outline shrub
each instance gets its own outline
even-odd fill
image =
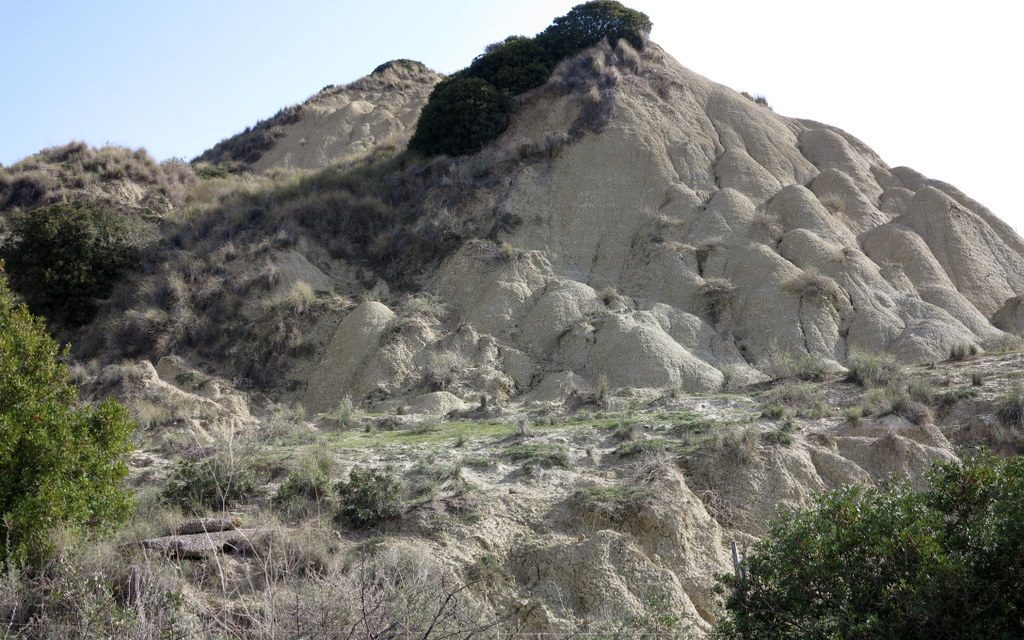
[[[82,530],[121,522],[130,510],[130,499],[121,486],[128,472],[121,458],[130,450],[129,439],[135,427],[124,408],[112,399],[95,406],[79,405],[76,389],[69,383],[69,369],[59,361],[67,355],[46,332],[42,320],[32,316],[24,305],[17,305],[0,277],[0,524],[0,564],[16,555],[30,559],[46,554],[48,536],[56,526]]]
[[[96,300],[106,298],[121,275],[138,261],[138,249],[132,238],[130,227],[122,217],[106,209],[86,203],[67,203],[15,215],[11,236],[0,249],[0,257],[7,262],[12,286],[25,300],[33,312],[41,314],[50,320],[76,326],[90,321],[96,310]]]
[[[497,89],[512,95],[517,95],[545,83],[553,70],[553,59],[549,57],[547,51],[534,39],[522,36],[511,36],[504,41],[490,46],[484,54],[476,58],[468,69],[468,74],[487,82]]]
[[[416,131],[409,144],[410,149],[429,155],[461,155],[477,151],[501,134],[508,125],[510,109],[509,98],[488,82],[479,78],[456,74],[444,80],[435,87],[428,102],[421,112]]]
[[[348,479],[338,482],[335,486],[335,492],[339,495],[340,505],[335,520],[357,529],[373,528],[385,522],[399,518],[402,512],[402,503],[401,498],[403,490],[400,480],[389,472],[375,469],[365,469],[357,466],[351,470]]]
[[[1020,430],[1024,430],[1024,386],[1018,385],[1004,394],[996,403],[996,414],[999,421],[1002,425],[1011,429]]]
[[[886,354],[874,354],[863,352],[855,352],[850,354],[847,365],[848,369],[846,380],[857,384],[865,388],[885,386],[900,381],[903,376],[902,368],[893,356]]]
[[[950,351],[949,360],[954,361],[964,361],[978,354],[978,348],[976,345],[968,343],[958,343],[952,347]]]
[[[543,32],[534,38],[514,36],[491,46],[468,67],[437,84],[422,112],[408,149],[428,155],[442,154],[459,155],[475,152],[498,137],[507,128],[511,115],[513,97],[545,83],[559,62],[607,38],[613,45],[623,38],[638,48],[642,47],[651,28],[651,22],[645,14],[631,10],[613,0],[595,0],[574,7],[568,14],[557,19]]]
[[[200,512],[208,510],[224,510],[250,497],[255,490],[256,482],[255,473],[251,465],[245,461],[223,452],[218,452],[213,455],[197,460],[180,459],[173,468],[161,496],[167,503],[175,505],[189,512]]]
[[[563,59],[598,43],[606,38],[612,46],[624,39],[637,49],[642,49],[652,28],[651,20],[645,14],[628,8],[619,2],[612,0],[596,0],[575,6],[567,15],[555,19],[552,24],[536,38],[553,58],[559,60]]]
[[[777,520],[754,549],[741,577],[722,577],[728,591],[726,618],[719,624],[719,638],[784,640],[812,638],[851,639],[1009,638],[1018,636],[1024,595],[1018,579],[1024,569],[1024,458],[999,459],[986,457],[965,462],[937,464],[927,475],[927,489],[918,493],[902,482],[877,487],[855,486],[822,495],[811,509],[793,511]]]

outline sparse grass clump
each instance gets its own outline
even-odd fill
[[[401,481],[390,471],[356,466],[350,471],[348,479],[338,482],[334,488],[339,500],[339,507],[335,520],[356,529],[372,528],[400,517],[402,513],[402,497],[403,489]]]
[[[198,460],[180,459],[173,468],[162,493],[163,500],[188,512],[201,513],[208,511],[223,511],[252,497],[256,486],[256,474],[252,464],[246,459],[235,457],[223,452],[218,452]]]
[[[815,304],[822,305],[829,303],[835,304],[842,295],[842,291],[833,279],[820,273],[813,269],[807,269],[783,283],[783,289],[797,296],[802,300],[806,300]]]
[[[321,509],[330,499],[330,460],[325,458],[311,464],[307,464],[292,470],[278,488],[273,499],[274,505],[290,517],[300,518],[312,513],[320,513]]]
[[[567,469],[571,466],[568,449],[564,445],[549,443],[523,443],[510,446],[505,449],[502,455],[510,461],[520,463],[528,467],[536,466],[543,468],[557,467]]]
[[[697,289],[697,293],[702,300],[705,312],[716,323],[725,309],[735,299],[736,285],[724,278],[707,278]]]
[[[846,380],[857,384],[865,388],[880,387],[899,382],[903,379],[903,369],[896,359],[888,354],[875,354],[864,352],[854,352],[849,357],[847,365],[848,369]]]
[[[970,378],[972,387],[979,387],[983,385],[985,377],[983,372],[976,370],[971,372]]]
[[[813,419],[821,418],[832,414],[825,397],[818,386],[808,382],[798,383],[788,382],[769,391],[765,395],[767,401],[762,410],[762,414],[773,419],[778,419],[786,416],[790,413],[802,418]]]
[[[1019,431],[1024,429],[1024,386],[1018,385],[1008,391],[996,401],[996,415],[1000,423],[1004,426],[1010,429]]]
[[[787,420],[778,428],[762,435],[761,441],[767,445],[788,446],[792,445],[795,441],[795,433],[796,429],[795,425],[792,421]]]
[[[662,453],[671,449],[677,443],[661,438],[647,438],[624,443],[615,449],[615,454],[620,458],[629,458],[651,454]]]
[[[974,344],[960,343],[953,346],[950,351],[949,358],[950,361],[958,362],[967,360],[977,355],[979,351],[977,346]]]
[[[569,501],[576,513],[583,514],[588,519],[601,526],[626,523],[654,499],[655,493],[651,488],[642,484],[633,483],[628,485],[588,486],[578,489],[570,496]]]

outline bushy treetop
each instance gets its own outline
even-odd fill
[[[613,0],[594,0],[575,7],[535,37],[515,36],[490,46],[465,69],[455,74],[435,88],[423,109],[409,148],[420,153],[458,155],[475,152],[498,137],[507,127],[511,117],[512,97],[544,84],[559,62],[607,38],[613,45],[623,38],[638,48],[642,47],[651,29],[651,21],[645,14],[632,10]]]

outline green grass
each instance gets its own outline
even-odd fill
[[[523,443],[507,447],[502,453],[503,457],[512,462],[521,463],[525,466],[539,466],[545,468],[555,467],[564,468],[569,468],[571,464],[567,447],[565,445],[548,443]]]

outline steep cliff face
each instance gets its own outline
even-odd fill
[[[257,171],[276,167],[315,168],[357,157],[387,145],[404,147],[411,135],[420,112],[434,86],[443,77],[418,62],[409,60],[396,60],[381,65],[371,74],[347,85],[326,87],[302,104],[287,108],[242,133],[227,139],[200,155],[197,160],[217,163],[238,162]]]

